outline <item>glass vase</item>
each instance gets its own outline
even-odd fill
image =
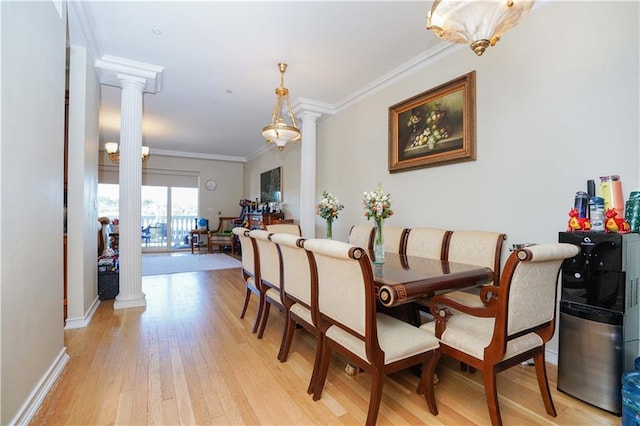
[[[332,224],[333,218],[327,218],[326,221],[326,238],[328,239],[332,239]]]
[[[383,223],[384,223],[383,219],[376,219],[375,231],[374,242],[374,263],[380,264],[384,262],[384,251],[383,228]]]

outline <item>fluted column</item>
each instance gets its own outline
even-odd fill
[[[119,165],[119,206],[120,228],[119,250],[120,256],[119,284],[120,288],[114,303],[114,309],[145,306],[146,299],[141,287],[141,247],[140,243],[141,217],[141,181],[142,165],[141,160],[142,138],[142,112],[143,90],[145,86],[145,80],[134,76],[120,74],[122,91],[121,98],[120,160]]]
[[[143,93],[154,93],[161,89],[163,67],[111,56],[104,56],[96,61],[96,69],[101,83],[121,88],[121,122],[119,148],[120,155],[119,164],[119,265],[119,292],[114,303],[114,309],[146,306],[146,295],[142,292],[141,263],[141,201],[142,163],[141,159],[142,139]]]
[[[300,226],[302,231],[302,235],[306,238],[315,238],[316,173],[316,125],[317,119],[321,117],[320,113],[309,111],[303,111],[298,115],[302,121],[301,165],[301,171],[305,171],[300,175]]]

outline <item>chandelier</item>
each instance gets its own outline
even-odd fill
[[[120,156],[118,148],[118,142],[105,142],[105,149],[111,161],[115,163],[119,163]],[[141,151],[141,159],[144,164],[148,158],[150,154],[150,150],[148,146],[142,146]]]
[[[502,34],[519,23],[522,18],[527,14],[535,1],[515,0],[435,0],[431,9],[427,16],[427,30],[431,30],[442,39],[456,43],[470,44],[471,49],[480,57],[489,46],[493,46],[499,41]]]
[[[272,115],[270,124],[266,126],[262,129],[262,135],[267,142],[275,144],[279,150],[283,150],[287,142],[298,142],[301,138],[301,133],[296,125],[295,118],[293,114],[289,98],[289,91],[284,85],[284,74],[288,65],[284,63],[279,63],[278,67],[281,73],[280,86],[275,89],[277,97],[276,103]],[[291,124],[286,123],[282,115],[283,102],[286,102],[287,113]]]

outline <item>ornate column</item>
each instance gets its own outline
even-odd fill
[[[155,93],[159,89],[161,73],[163,68],[115,57],[104,57],[96,62],[101,83],[121,87],[121,122],[119,148],[120,155],[119,166],[119,218],[120,222],[119,251],[119,292],[114,303],[114,309],[146,306],[146,299],[141,287],[141,178],[142,167],[141,156],[142,143],[143,92]]]
[[[299,113],[299,116],[302,121],[301,168],[302,172],[300,178],[300,223],[302,234],[305,238],[315,238],[315,216],[316,194],[316,125],[317,119],[321,117],[321,113],[306,110]]]
[[[114,309],[142,306],[146,305],[145,295],[141,289],[141,247],[140,243],[141,217],[141,177],[142,165],[141,160],[142,138],[142,107],[144,80],[130,75],[119,75],[122,89],[121,98],[120,160],[119,169],[119,201],[120,233],[119,248],[120,260],[119,281],[120,291],[114,302]]]

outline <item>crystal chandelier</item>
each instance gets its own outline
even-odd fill
[[[493,46],[499,41],[502,34],[519,23],[522,18],[529,12],[535,1],[517,0],[435,0],[431,9],[427,16],[427,29],[432,31],[442,39],[456,43],[470,44],[471,49],[480,57],[489,46]]]
[[[284,63],[277,64],[281,74],[280,86],[275,89],[277,97],[276,103],[272,115],[270,124],[266,126],[262,129],[262,135],[267,142],[275,144],[279,150],[283,150],[287,142],[298,142],[301,138],[301,133],[296,124],[294,114],[293,114],[289,98],[289,91],[284,85],[284,74],[288,65]],[[282,107],[286,101],[286,110],[291,124],[286,123],[282,115]]]

